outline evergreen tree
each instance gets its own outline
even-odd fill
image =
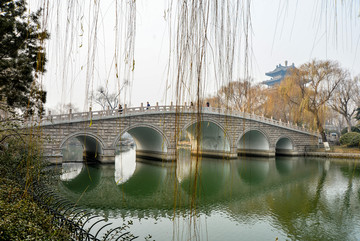
[[[360,108],[359,106],[356,110],[356,114],[355,119],[359,121],[360,121]]]
[[[43,113],[43,104],[46,100],[46,92],[42,90],[40,85],[35,81],[38,74],[45,71],[44,66],[46,61],[43,43],[49,36],[46,30],[42,30],[40,22],[40,9],[35,13],[27,14],[26,0],[0,0],[0,97],[2,101],[6,103],[9,107],[23,110],[25,114],[32,115],[36,109],[39,113]]]

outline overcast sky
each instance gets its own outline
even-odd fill
[[[340,1],[330,0],[272,0],[252,0],[251,5],[251,18],[252,22],[250,68],[254,81],[259,82],[269,78],[264,73],[274,69],[277,64],[284,64],[285,60],[298,66],[314,58],[336,60],[353,75],[360,75],[360,48],[359,44],[360,34],[359,4],[354,2],[352,7],[346,6],[341,6]],[[91,1],[79,1],[77,9],[70,11],[66,9],[67,1],[55,1],[49,10],[46,22],[51,38],[46,45],[48,62],[46,67],[47,71],[42,80],[44,86],[48,93],[46,108],[54,108],[60,103],[72,103],[81,110],[87,109],[86,96],[87,63],[89,50],[89,27],[93,20],[89,16],[86,4]],[[134,79],[130,88],[126,89],[123,101],[134,106],[139,106],[141,102],[165,104],[165,84],[169,47],[168,25],[164,17],[164,11],[167,5],[165,0],[137,0]],[[108,1],[102,0],[99,17],[93,77],[89,85],[89,90],[96,90],[99,85],[108,86],[110,90],[119,89],[114,70],[115,22],[114,1]],[[38,8],[44,1],[40,0],[31,0],[29,6],[32,11]],[[207,91],[211,93],[216,91],[211,84]],[[168,103],[174,94],[167,92]],[[79,12],[83,12],[82,16],[73,16]],[[334,2],[339,3],[337,7],[332,6]],[[120,74],[120,84],[124,77]],[[335,18],[335,9],[338,13]],[[238,66],[241,75],[241,66]]]

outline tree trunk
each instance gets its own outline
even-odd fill
[[[349,132],[353,131],[351,130],[352,126],[350,118],[347,117],[345,118],[347,123],[347,128],[348,132]]]
[[[320,132],[322,139],[323,143],[326,142],[327,142],[327,138],[326,135],[325,130],[324,130],[320,131]]]
[[[327,139],[325,131],[322,125],[319,117],[318,116],[317,114],[316,117],[316,124],[319,131],[321,135],[323,143],[328,141],[327,140]]]

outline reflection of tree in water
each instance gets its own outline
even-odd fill
[[[360,178],[360,164],[354,163],[350,163],[345,166],[341,166],[340,169],[341,172],[343,176],[349,178],[349,177],[354,178]]]
[[[341,172],[344,177],[348,178],[348,183],[346,191],[344,197],[344,201],[343,199],[344,204],[341,210],[343,216],[344,215],[349,215],[349,212],[351,212],[351,195],[353,192],[353,183],[354,179],[359,179],[360,177],[360,168],[359,164],[355,163],[350,163],[346,166],[341,166],[340,169]],[[360,200],[360,187],[359,189],[358,197]]]
[[[269,196],[266,201],[279,224],[286,232],[291,239],[302,240],[337,240],[335,239],[347,240],[353,236],[352,230],[354,230],[354,216],[352,212],[354,211],[354,206],[360,204],[351,204],[351,198],[356,194],[352,191],[353,177],[348,178],[346,191],[341,195],[336,196],[334,199],[330,199],[325,193],[327,182],[328,171],[323,165],[318,174],[318,178],[316,185],[315,193],[313,193],[307,184],[298,183],[287,186]],[[333,167],[331,178],[334,173],[340,169]]]

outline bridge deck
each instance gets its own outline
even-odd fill
[[[93,111],[74,113],[63,114],[55,115],[48,115],[41,118],[42,119],[37,118],[35,121],[41,125],[49,125],[95,120],[124,117],[137,115],[167,113],[197,113],[198,109],[194,106],[172,106],[174,105],[166,106],[156,106],[144,107],[143,106],[137,107],[124,108],[120,113],[119,110],[109,110]],[[288,122],[284,122],[280,120],[276,120],[272,118],[268,118],[264,116],[260,116],[253,113],[239,112],[241,111],[209,107],[200,107],[199,111],[200,113],[215,114],[232,117],[237,117],[260,122],[301,132],[318,136],[318,133],[308,129],[302,126]]]

